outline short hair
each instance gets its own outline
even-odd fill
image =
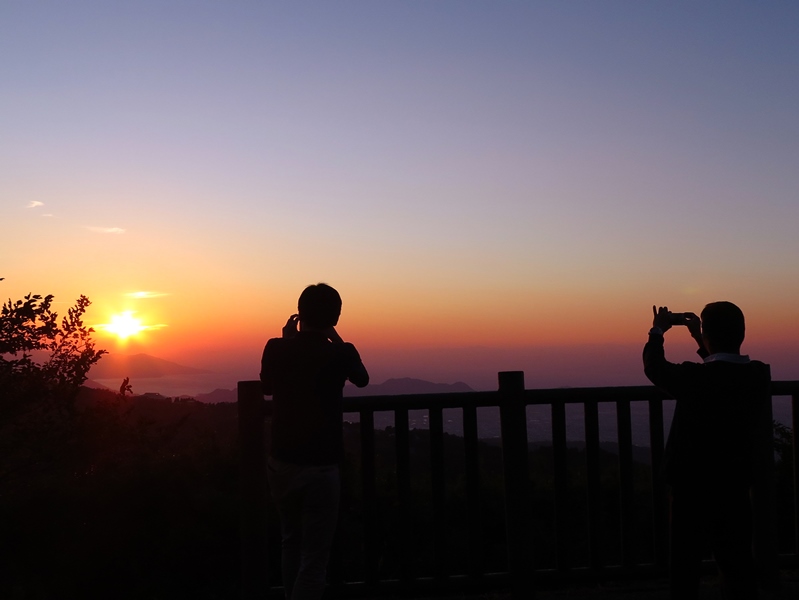
[[[721,301],[707,304],[701,314],[702,331],[712,346],[717,349],[730,350],[739,349],[744,340],[745,334],[745,322],[743,313],[739,307],[730,302]]]
[[[342,303],[339,293],[332,287],[323,283],[310,285],[303,290],[298,301],[298,310],[300,321],[315,328],[324,329],[336,325],[340,316]]]

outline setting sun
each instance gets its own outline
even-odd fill
[[[103,329],[110,333],[116,334],[119,338],[124,339],[137,334],[146,329],[139,320],[133,317],[132,311],[125,311],[127,312],[112,316],[110,324],[102,325]]]

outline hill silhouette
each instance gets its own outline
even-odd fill
[[[208,373],[208,371],[182,365],[146,354],[140,353],[135,355],[109,354],[91,368],[89,375],[93,379],[104,379],[129,377],[134,378],[156,378],[177,375],[187,375]]]
[[[237,389],[228,389],[218,388],[209,393],[201,394],[197,394],[193,397],[199,402],[211,404],[233,402],[237,401]]]
[[[437,383],[406,377],[403,378],[391,378],[380,384],[371,384],[365,388],[357,388],[351,384],[344,387],[344,397],[397,395],[466,392],[474,391],[467,383],[457,382],[451,384]],[[234,402],[238,399],[236,389],[216,389],[206,394],[198,394],[194,396],[197,401],[207,403]]]
[[[345,386],[344,395],[348,397],[363,396],[398,395],[416,394],[470,392],[475,390],[463,382],[456,382],[451,384],[437,383],[406,377],[401,378],[391,378],[380,384],[371,384],[364,388],[357,388],[353,386]]]

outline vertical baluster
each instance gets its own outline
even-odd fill
[[[564,401],[553,401],[551,405],[552,438],[553,442],[554,480],[555,506],[555,522],[557,561],[557,568],[562,571],[568,569],[570,565],[569,555],[568,522],[569,517],[568,508],[568,470],[567,461],[565,405]]]
[[[586,441],[586,461],[588,504],[588,520],[590,551],[590,567],[597,575],[603,566],[602,535],[601,484],[599,433],[598,401],[586,401],[584,408],[585,431]]]
[[[401,582],[406,583],[411,579],[412,541],[410,516],[411,512],[410,463],[409,417],[407,409],[395,409],[396,453],[399,527],[398,532],[398,552],[400,563],[400,571],[399,575]]]
[[[481,530],[478,441],[477,412],[475,404],[463,407],[463,426],[465,461],[465,485],[467,506],[469,557],[468,574],[472,577],[477,577],[483,574],[482,560],[483,548]]]
[[[430,407],[429,412],[429,423],[432,495],[434,558],[435,562],[434,573],[436,577],[443,578],[446,574],[446,527],[445,504],[444,460],[443,437],[443,415],[441,407]]]
[[[377,530],[376,497],[375,437],[374,424],[374,413],[370,410],[361,410],[360,416],[361,466],[362,490],[363,495],[364,577],[365,582],[369,585],[375,585],[378,580],[378,562],[379,558],[378,545],[376,537]]]
[[[668,567],[668,499],[662,471],[664,452],[664,430],[663,403],[661,399],[649,400],[649,419],[651,463],[651,480],[653,499],[653,536],[655,565],[664,573]]]
[[[618,400],[616,403],[619,453],[621,512],[622,565],[626,568],[632,568],[635,562],[634,551],[634,532],[635,528],[633,468],[632,449],[631,413],[629,400]]]

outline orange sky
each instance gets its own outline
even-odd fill
[[[713,8],[629,4],[595,10],[592,6],[444,2],[271,9],[258,3],[233,11],[210,4],[190,12],[148,2],[96,11],[52,3],[43,22],[40,10],[23,2],[5,8],[0,25],[0,77],[8,91],[0,117],[0,215],[7,258],[0,264],[0,292],[13,299],[30,292],[53,293],[62,312],[82,293],[94,302],[86,320],[98,326],[129,310],[147,328],[123,345],[98,330],[98,343],[116,352],[145,352],[191,365],[255,374],[264,340],[278,334],[304,285],[324,281],[340,289],[344,302],[340,333],[369,355],[379,375],[488,381],[491,369],[524,368],[541,380],[568,386],[576,372],[563,364],[601,359],[585,381],[639,381],[638,353],[655,302],[683,312],[723,298],[738,303],[747,315],[751,344],[789,375],[799,334],[799,201],[798,70],[788,66],[799,53],[795,5],[753,6],[721,15]]]

